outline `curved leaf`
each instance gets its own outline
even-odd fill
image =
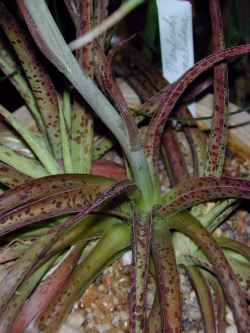
[[[26,142],[40,161],[44,166],[49,173],[54,174],[62,173],[62,171],[59,165],[50,152],[45,148],[43,146],[39,140],[39,139],[35,134],[24,126],[18,119],[2,106],[0,104],[0,113],[9,124],[17,131]]]
[[[60,190],[56,193],[34,201],[32,201],[10,211],[0,217],[0,236],[23,227],[39,221],[43,221],[53,217],[60,216],[71,213],[75,213],[81,211],[83,207],[95,201],[99,194],[103,192],[103,191],[111,186],[107,184],[100,185],[90,184],[86,184],[76,188]]]
[[[80,175],[73,174],[69,175],[57,175],[45,177],[38,179],[32,180],[24,184],[19,186],[12,190],[9,190],[0,196],[0,213],[2,214],[6,212],[11,209],[26,203],[31,200],[36,200],[40,198],[45,197],[49,195],[59,193],[57,192],[80,187],[81,185],[94,184],[107,184],[111,185],[114,182],[110,179],[96,176],[88,175]]]
[[[51,258],[45,263],[41,266],[29,277],[24,280],[10,300],[6,307],[5,311],[0,314],[0,332],[9,332],[14,321],[19,311],[26,299],[31,293],[36,286],[42,278],[54,264],[57,256]]]
[[[52,273],[44,280],[40,284],[35,290],[27,301],[22,307],[14,322],[13,326],[10,331],[12,333],[20,333],[24,331],[24,330],[34,318],[47,308],[50,303],[55,297],[55,296],[60,290],[64,285],[70,275],[76,264],[82,252],[82,246],[84,245],[80,244],[73,247],[69,254],[64,260],[56,269],[53,273]]]
[[[14,266],[10,269],[0,282],[0,306],[1,314],[5,310],[10,300],[13,296],[16,290],[23,281],[27,275],[32,269],[35,265],[39,258],[43,256],[51,245],[54,240],[54,233],[49,236],[40,238],[40,239],[34,242],[32,246],[28,248],[22,256],[16,261]]]
[[[247,332],[249,328],[249,318],[248,307],[244,293],[242,291],[234,273],[222,250],[214,240],[210,233],[202,226],[198,220],[193,217],[187,212],[183,212],[175,215],[170,218],[168,222],[168,226],[169,228],[183,233],[189,237],[199,246],[201,250],[206,256],[213,267],[213,270],[223,289],[228,303],[233,313],[238,331],[241,333]]]
[[[130,239],[130,228],[125,225],[120,225],[112,228],[107,232],[81,264],[78,265],[71,275],[70,278],[62,291],[39,317],[32,326],[39,331],[46,333],[53,332],[57,332],[60,326],[72,308],[73,304],[78,300],[84,291],[93,280],[101,271],[106,264],[129,245]]]
[[[13,55],[12,54],[0,39],[0,67],[3,72],[8,75],[11,82],[15,87],[22,97],[32,114],[41,132],[46,138],[46,129],[40,114],[33,94],[26,80],[19,71],[14,75],[10,75],[12,73],[18,69],[18,65]]]
[[[45,56],[55,65],[58,70],[62,72],[74,86],[103,122],[112,132],[122,147],[126,155],[136,183],[142,194],[141,200],[143,206],[152,207],[151,193],[153,192],[153,183],[148,164],[145,157],[144,151],[142,147],[132,147],[129,143],[126,125],[119,114],[109,102],[91,79],[82,71],[64,40],[49,11],[44,0],[37,2],[29,0],[18,0],[18,4],[21,12],[25,20],[34,39]]]
[[[201,177],[197,178],[193,178],[182,182],[169,192],[165,196],[162,200],[163,206],[159,210],[160,214],[164,215],[181,211],[192,206],[203,202],[208,201],[224,198],[239,198],[250,199],[250,181],[248,180],[225,177],[218,178],[214,177]]]
[[[189,70],[173,85],[168,94],[168,96],[162,108],[152,119],[148,129],[147,138],[145,145],[146,152],[150,160],[155,166],[158,157],[160,137],[170,113],[173,109],[176,103],[188,86],[201,74],[216,64],[224,60],[250,52],[250,44],[247,44],[216,52],[211,55],[200,61],[193,67]]]
[[[60,132],[59,127],[59,112],[57,96],[54,86],[45,70],[38,60],[38,56],[34,49],[31,48],[32,40],[24,33],[24,29],[20,27],[15,19],[8,11],[2,1],[0,4],[0,13],[1,19],[0,24],[15,50],[21,62],[34,95],[46,128],[48,133],[49,140],[52,146],[56,158],[60,160],[61,156]]]
[[[226,320],[225,322],[226,314],[226,304],[224,294],[222,289],[217,279],[211,274],[209,272],[203,271],[207,277],[208,280],[213,289],[215,294],[214,296],[214,300],[216,312],[216,333],[226,333]]]
[[[25,175],[13,168],[5,164],[0,162],[0,183],[1,183],[10,188],[14,188],[18,186],[31,180],[31,178],[30,177]]]
[[[239,254],[245,257],[249,260],[250,260],[250,247],[238,241],[229,239],[230,238],[222,237],[216,237],[216,242],[218,243],[221,248],[230,250]]]
[[[196,176],[204,176],[205,168],[205,164],[207,156],[207,146],[205,140],[205,136],[203,136],[203,134],[197,127],[193,126],[183,126],[183,131],[189,144],[191,151],[193,162],[193,175]],[[178,115],[180,114],[181,117],[194,119],[188,109],[183,106],[182,105],[178,111]]]
[[[38,178],[49,175],[47,171],[37,160],[23,156],[8,148],[0,144],[0,161],[5,163],[16,169],[18,171],[25,174],[26,175],[33,178]]]
[[[196,293],[200,306],[202,314],[204,324],[205,332],[208,333],[215,333],[216,331],[216,327],[215,314],[214,312],[212,296],[208,285],[204,277],[200,271],[199,270],[199,269],[194,266],[185,266],[185,269],[187,273],[191,283]]]

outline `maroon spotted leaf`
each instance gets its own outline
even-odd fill
[[[165,129],[163,136],[162,145],[162,150],[166,166],[167,166],[167,170],[170,181],[171,187],[175,186],[177,184],[182,180],[187,178],[189,176],[185,160],[183,155],[180,149],[180,144],[175,132],[170,126]]]
[[[138,132],[137,127],[132,115],[130,113],[125,99],[113,75],[113,61],[116,54],[127,44],[130,39],[128,39],[119,43],[117,46],[110,51],[107,57],[104,54],[99,45],[96,45],[95,50],[97,66],[98,71],[97,76],[99,78],[99,82],[104,88],[107,95],[111,98],[124,120],[126,124],[128,129],[128,133],[131,145],[136,148],[138,141]]]
[[[89,285],[109,262],[128,246],[130,241],[130,230],[129,226],[120,224],[108,230],[83,262],[80,263],[73,272],[64,288],[62,289],[60,294],[51,302],[47,308],[35,321],[32,326],[38,329],[38,331],[49,332],[56,332],[62,324],[71,310],[75,302],[78,300]]]
[[[15,187],[27,182],[31,180],[31,178],[30,177],[19,172],[10,166],[6,164],[2,163],[0,163],[0,182],[6,186],[10,188],[15,188]]]
[[[192,82],[201,74],[218,63],[224,60],[250,52],[250,44],[247,44],[216,52],[213,54],[198,62],[194,67],[189,70],[173,85],[163,106],[161,110],[152,118],[148,131],[145,146],[146,152],[148,156],[150,161],[155,165],[158,158],[160,138],[165,125],[170,113],[183,93]]]
[[[147,295],[148,275],[150,252],[151,235],[152,215],[146,217],[141,216],[138,210],[134,209],[133,220],[132,243],[133,265],[131,275],[131,283],[132,285],[130,293],[130,310],[131,316],[130,320],[131,332],[132,333],[140,332],[145,333],[146,309]]]
[[[249,319],[248,306],[246,300],[245,295],[241,289],[236,277],[222,250],[218,245],[211,235],[200,223],[200,222],[187,212],[182,212],[171,217],[168,224],[168,227],[173,230],[184,233],[187,236],[192,239],[192,240],[206,256],[208,260],[213,266],[213,271],[220,283],[224,291],[226,299],[233,313],[238,332],[243,333],[249,331]]]
[[[207,147],[205,139],[205,135],[195,126],[183,126],[183,131],[187,140],[189,144],[192,156],[193,164],[193,175],[196,176],[204,176],[206,159],[207,159]],[[193,120],[193,118],[191,114],[188,110],[188,109],[183,106],[178,110],[178,115],[185,119],[189,119]]]
[[[172,242],[172,236],[167,228],[161,227],[162,228],[157,227],[157,224],[154,224],[152,242],[152,253],[155,266],[156,274],[157,291],[159,298],[161,318],[162,332],[181,332],[181,309],[180,286],[179,275],[177,269],[175,254]]]
[[[228,71],[227,64],[216,64],[214,67],[213,81],[214,93],[214,110],[208,147],[208,158],[206,170],[206,175],[217,176],[221,176],[223,169],[227,137],[228,102]],[[220,0],[209,0],[212,29],[212,34],[213,50],[214,52],[222,50],[225,48],[224,42],[223,25],[222,16],[220,8]]]
[[[152,308],[148,319],[146,323],[146,332],[149,333],[160,333],[162,332],[161,327],[161,320],[160,307],[158,294],[156,292]]]
[[[65,214],[74,213],[81,211],[83,207],[95,201],[98,195],[108,188],[110,188],[110,184],[82,184],[81,186],[69,189],[58,189],[56,193],[44,197],[27,203],[8,212],[0,217],[0,236],[34,223],[43,221],[53,217],[61,216]]]
[[[113,181],[111,179],[89,175],[83,175],[74,174],[70,175],[56,175],[45,177],[38,179],[27,181],[19,186],[9,190],[4,193],[0,196],[0,214],[2,215],[9,210],[28,202],[29,201],[34,200],[64,191],[80,187],[81,185],[92,184],[113,184]],[[11,169],[7,166],[7,170]],[[25,178],[29,179],[28,177]],[[1,173],[1,167],[0,170]]]
[[[59,128],[59,117],[57,93],[53,84],[45,69],[41,64],[33,42],[29,35],[25,33],[24,29],[18,23],[12,15],[8,11],[2,1],[0,4],[0,15],[1,17],[0,24],[15,50],[20,60],[31,88],[34,95],[47,131],[48,137],[49,140],[56,158],[61,159],[60,129]]]
[[[79,21],[77,25],[77,37],[79,37],[90,31],[93,27],[93,0],[87,0],[83,1],[80,1],[79,10]],[[94,74],[93,57],[93,43],[88,43],[88,44],[81,48],[82,49],[77,50],[77,57],[79,62],[83,67],[85,72],[86,72],[92,79]]]
[[[26,250],[24,254],[20,257],[4,276],[0,282],[0,306],[1,314],[3,313],[16,290],[23,281],[27,275],[34,267],[37,262],[46,252],[53,243],[54,238],[54,234],[48,235],[50,236],[40,238],[40,239],[33,243],[33,245]]]
[[[202,273],[197,267],[193,266],[186,266],[185,269],[186,271],[192,286],[196,293],[199,302],[203,320],[204,326],[204,331],[207,332],[216,332],[216,325],[215,314],[213,305],[213,301],[211,292],[207,282]]]
[[[182,182],[169,192],[165,196],[162,200],[163,206],[159,210],[160,214],[164,215],[168,214],[172,214],[190,207],[203,202],[219,199],[226,198],[237,198],[250,199],[250,181],[248,180],[225,177],[218,178],[216,177],[196,177]]]

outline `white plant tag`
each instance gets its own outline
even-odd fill
[[[179,78],[190,68],[194,65],[193,29],[192,24],[192,6],[189,1],[177,0],[156,0],[157,2],[159,22],[161,49],[162,65],[163,75],[171,84]],[[195,106],[193,102],[189,107],[190,112],[195,116]]]

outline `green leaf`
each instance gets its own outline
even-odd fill
[[[21,70],[17,71],[18,67],[16,60],[12,54],[0,39],[0,68],[6,75],[10,75],[9,78],[12,83],[20,94],[31,112],[41,132],[46,139],[46,129],[41,116],[38,108],[33,94],[26,80],[20,72]],[[16,71],[15,76],[10,74]]]
[[[129,143],[126,126],[120,116],[90,78],[86,76],[77,63],[69,48],[66,44],[52,17],[44,1],[35,2],[30,0],[19,0],[18,5],[25,19],[30,31],[39,47],[46,57],[63,73],[79,92],[86,101],[93,109],[103,122],[112,132],[121,145],[127,157],[135,180],[142,193],[141,204],[143,208],[149,210],[153,205],[151,195],[153,191],[153,185],[148,165],[142,147],[131,147]]]
[[[87,107],[75,101],[73,105],[72,116],[71,144],[71,152],[72,156],[73,168],[75,173],[89,173],[91,168],[92,157],[93,141],[93,120],[91,115]]]
[[[14,332],[22,332],[35,317],[45,310],[55,297],[55,296],[60,290],[64,285],[70,275],[76,264],[82,252],[82,248],[86,244],[78,244],[72,248],[69,253],[66,257],[55,270],[54,272],[49,275],[46,279],[42,281],[29,298],[25,303],[16,318],[13,325],[12,330]]]
[[[70,278],[59,295],[50,303],[48,307],[34,323],[34,327],[43,332],[56,332],[62,324],[71,310],[74,304],[80,297],[89,285],[109,262],[123,250],[129,246],[130,238],[130,228],[126,225],[120,225],[112,228],[107,232],[97,244],[84,261],[78,265],[71,275]]]
[[[63,104],[62,109],[60,106],[59,110],[60,126],[60,131],[62,147],[63,158],[64,166],[65,173],[73,173],[73,167],[71,157],[70,146],[68,133],[66,128],[64,114],[67,112],[65,111],[67,107],[65,103],[66,103],[65,98],[65,93],[64,95]]]
[[[15,50],[20,60],[33,93],[47,131],[49,140],[54,154],[57,159],[61,159],[61,145],[60,140],[59,117],[59,109],[58,105],[57,94],[53,84],[44,67],[40,64],[39,57],[32,45],[32,41],[29,36],[25,33],[24,28],[20,26],[11,14],[7,10],[3,3],[1,1],[0,10],[1,19],[0,24]]]
[[[0,161],[1,161],[11,166],[17,170],[18,171],[30,177],[34,178],[38,178],[43,177],[48,175],[47,171],[37,160],[25,157],[4,146],[0,144]]]
[[[185,269],[187,273],[191,283],[196,293],[200,306],[203,319],[204,327],[204,331],[212,333],[212,332],[216,332],[216,325],[215,314],[213,306],[213,302],[211,292],[209,288],[208,284],[202,273],[199,269],[194,266],[186,266]]]
[[[0,113],[9,124],[15,128],[15,129],[22,137],[27,143],[44,166],[49,173],[54,174],[62,173],[62,171],[59,165],[50,152],[43,147],[36,135],[35,135],[29,130],[9,112],[2,106],[0,104]]]
[[[249,324],[249,319],[248,308],[244,293],[241,289],[234,273],[223,252],[211,235],[200,223],[198,220],[193,217],[187,212],[182,212],[171,217],[168,222],[169,229],[184,233],[188,237],[199,246],[200,250],[205,254],[208,260],[213,265],[213,271],[222,286],[228,303],[233,313],[236,325],[238,330],[244,332],[248,330]]]
[[[12,297],[5,310],[0,316],[0,332],[6,332],[11,329],[13,323],[20,309],[25,302],[25,301],[42,278],[50,268],[51,268],[55,261],[57,256],[50,259],[44,264],[40,267],[29,277],[23,282]]]

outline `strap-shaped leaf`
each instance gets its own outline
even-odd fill
[[[136,188],[131,182],[125,181],[115,185],[102,193],[94,199],[74,217],[69,219],[64,223],[55,227],[49,235],[41,238],[35,242],[31,249],[30,249],[24,253],[26,254],[19,259],[13,269],[8,272],[0,283],[1,288],[0,293],[0,306],[1,312],[5,309],[8,303],[15,291],[27,275],[35,266],[39,260],[41,258],[45,255],[51,245],[65,233],[68,229],[82,221],[85,217],[95,210],[100,210],[105,205],[113,199],[121,195],[134,190]],[[128,245],[129,240],[130,228],[124,224],[113,228],[108,232],[104,241],[100,243],[101,250],[98,248],[95,252],[95,248],[92,252],[95,260],[90,259],[90,264],[85,266],[86,262],[84,260],[84,268],[80,267],[85,271],[87,271],[85,282],[88,284],[100,270],[104,264],[112,258],[114,254],[118,252]],[[79,293],[79,279],[77,275],[76,279],[77,285],[73,284],[73,288],[76,288],[77,296]],[[66,293],[66,298],[70,296],[71,298],[71,293]],[[69,305],[69,303],[64,305],[64,311]],[[98,258],[100,258],[100,266],[97,265]],[[93,268],[91,271],[90,267],[93,263]],[[73,305],[70,301],[70,308]],[[112,247],[107,247],[107,243]],[[54,323],[58,325],[58,321]],[[108,242],[106,240],[108,237]]]
[[[146,323],[146,332],[149,333],[160,333],[162,332],[161,327],[161,318],[160,309],[159,298],[156,290],[156,292],[152,308],[148,319]]]
[[[110,151],[114,144],[113,140],[109,139],[111,138],[100,136],[96,136],[94,139],[93,156],[93,160],[97,160],[103,157],[103,156],[106,152]]]
[[[9,79],[14,86],[20,94],[31,112],[41,132],[46,137],[46,129],[43,122],[41,115],[38,108],[33,94],[26,80],[20,72],[20,70],[17,71],[18,65],[12,53],[11,53],[0,39],[0,67],[3,72],[7,75],[9,75]],[[15,76],[10,74],[16,71]]]
[[[129,111],[126,101],[113,75],[113,64],[114,58],[119,51],[128,43],[129,40],[125,40],[120,43],[113,48],[109,53],[103,65],[103,74],[102,72],[103,79],[103,83],[105,87],[107,93],[111,98],[113,100],[116,107],[119,111],[125,122],[127,126],[129,138],[131,146],[135,147],[135,146],[139,144],[138,139],[138,130],[135,121],[133,117]]]
[[[200,222],[209,230],[207,231],[213,232],[238,208],[240,204],[240,200],[234,199],[227,199],[216,203],[216,204],[207,214],[199,217]]]
[[[239,254],[240,254],[250,260],[250,247],[238,241],[229,239],[230,238],[223,237],[220,237],[216,238],[217,243],[219,244],[221,248],[228,249]]]
[[[12,15],[6,9],[1,1],[0,10],[1,19],[0,23],[9,40],[10,40],[21,62],[27,78],[31,87],[47,130],[49,139],[53,149],[56,158],[60,160],[61,156],[60,134],[59,127],[59,112],[57,94],[53,85],[53,84],[45,70],[40,63],[37,55],[31,47],[33,41],[24,32],[24,31],[18,24]]]
[[[233,271],[223,252],[211,235],[200,223],[198,220],[193,217],[187,212],[183,212],[172,216],[169,222],[169,228],[183,233],[192,239],[206,256],[213,267],[213,270],[223,289],[228,303],[233,313],[237,328],[240,333],[247,332],[249,328],[249,317],[248,308],[244,293],[241,289],[239,284]]]
[[[58,256],[54,256],[36,270],[30,277],[26,278],[24,282],[20,286],[12,297],[6,308],[4,312],[1,313],[0,318],[0,332],[7,332],[10,330],[13,323],[19,311],[26,299],[31,293],[36,286],[49,269],[53,266]]]
[[[30,31],[39,47],[44,54],[69,80],[104,123],[112,132],[121,145],[127,157],[136,183],[142,192],[142,197],[143,205],[150,207],[152,206],[152,201],[151,194],[153,190],[152,180],[147,162],[142,147],[131,147],[128,138],[126,125],[120,116],[90,78],[86,76],[79,66],[64,40],[49,11],[44,0],[37,2],[29,0],[18,0],[17,2]]]
[[[205,140],[205,136],[203,134],[197,127],[193,126],[183,126],[183,131],[189,144],[191,151],[193,163],[193,172],[194,176],[204,176],[205,168],[205,163],[207,156],[207,151],[206,147],[207,147]],[[183,106],[178,110],[178,115],[185,118],[193,118],[191,114],[188,110],[188,109]]]
[[[91,168],[93,144],[93,137],[94,133],[93,128],[93,120],[89,109],[87,105],[81,104],[78,101],[74,101],[72,113],[72,118],[71,141],[71,151],[73,168],[74,172],[79,173],[89,173]]]
[[[177,268],[175,254],[172,242],[172,236],[168,229],[164,227],[159,228],[155,222],[153,229],[152,246],[152,252],[155,266],[156,274],[155,276],[157,284],[157,293],[159,297],[161,318],[162,332],[181,332],[181,309],[180,286],[179,275]]]
[[[47,307],[55,297],[56,295],[64,285],[70,275],[82,252],[83,244],[80,244],[73,247],[73,248],[64,260],[56,269],[53,273],[49,275],[46,279],[42,281],[32,294],[31,296],[22,307],[14,322],[11,333],[20,333],[24,331],[24,330],[34,318],[47,308]]]
[[[77,26],[77,38],[78,38],[87,33],[91,30],[93,29],[93,0],[86,0],[84,1],[80,1],[79,16],[79,22]],[[91,42],[86,45],[78,50],[77,51],[77,57],[79,62],[83,67],[84,71],[93,79],[94,70],[93,61],[94,56],[93,53],[93,42]]]
[[[37,160],[23,156],[8,148],[0,144],[0,161],[5,163],[14,168],[18,171],[25,174],[26,175],[33,178],[38,178],[43,177],[48,175],[47,171]]]
[[[40,142],[38,137],[31,131],[24,126],[18,119],[2,106],[0,104],[0,113],[4,118],[21,136],[27,143],[34,153],[50,174],[55,174],[62,173],[62,171],[59,165],[53,156]]]
[[[3,163],[0,163],[0,182],[6,186],[10,188],[15,188],[15,187],[31,180],[31,178],[30,177],[25,175],[13,168]]]
[[[243,45],[221,51],[216,52],[211,55],[200,61],[193,67],[189,70],[173,85],[168,94],[168,96],[162,108],[152,119],[148,129],[147,138],[145,145],[146,152],[150,160],[155,165],[158,158],[160,138],[166,122],[170,113],[173,109],[176,103],[188,86],[201,74],[216,64],[226,59],[243,54],[250,52],[250,44],[245,44],[247,45]]]
[[[109,0],[105,0],[101,1],[97,0],[95,0],[93,1],[94,5],[94,24],[97,25],[101,24],[101,23],[108,15],[108,10]],[[100,36],[99,36],[97,40],[102,49],[104,49],[106,33],[105,32]]]
[[[111,161],[109,160],[101,159],[93,162],[91,170],[91,172],[93,175],[97,175],[101,176],[108,177],[115,179],[119,181],[126,179],[126,172],[124,168],[119,164]]]
[[[79,24],[80,14],[80,1],[78,0],[64,0],[65,5],[67,8],[69,12],[71,18],[75,26],[75,28],[77,28]]]
[[[53,242],[54,238],[54,233],[49,236],[41,238],[34,243],[15,263],[15,264],[8,272],[0,282],[0,307],[1,313],[4,311],[9,301],[14,294],[16,290],[25,278],[29,271],[33,268],[40,257],[46,252]]]
[[[213,116],[208,148],[208,158],[206,170],[206,175],[217,176],[222,176],[227,138],[227,129],[228,107],[228,71],[227,64],[217,64],[214,68],[214,72],[213,76],[214,80],[214,112]],[[225,45],[224,44],[223,23],[219,0],[209,0],[212,31],[213,51],[215,52],[224,49]]]
[[[66,114],[66,109],[65,94],[64,92],[63,104],[59,109],[60,128],[60,132],[62,147],[62,152],[64,169],[65,173],[73,173],[73,167],[71,158],[70,145],[68,132],[66,127],[66,123],[65,119],[64,114]]]
[[[209,283],[213,289],[215,294],[214,297],[214,304],[216,312],[216,333],[225,333],[226,331],[226,320],[225,322],[226,314],[226,304],[224,294],[222,289],[217,279],[212,274],[208,272],[203,270],[203,272],[206,276]]]
[[[14,208],[28,202],[29,201],[34,200],[54,194],[58,193],[58,192],[79,187],[82,185],[93,184],[113,184],[112,180],[107,178],[89,175],[79,175],[73,174],[71,175],[59,175],[44,177],[39,179],[31,180],[28,182],[15,188],[15,189],[6,191],[5,193],[0,196],[0,213],[2,214],[13,208]]]
[[[43,221],[50,218],[70,213],[75,213],[81,211],[83,207],[95,201],[99,194],[111,186],[106,184],[100,185],[90,184],[86,184],[76,188],[59,190],[53,194],[26,204],[8,212],[0,218],[0,235],[2,235],[39,221]]]
[[[131,274],[131,285],[130,297],[131,303],[130,305],[131,309],[130,314],[131,312],[130,325],[131,333],[144,333],[145,331],[146,311],[148,276],[150,253],[151,237],[152,213],[147,217],[141,216],[139,212],[134,207],[133,216],[132,246],[133,262],[133,266]]]
[[[183,155],[180,149],[180,145],[177,138],[176,134],[170,126],[165,129],[163,136],[162,145],[162,150],[167,170],[171,185],[172,188],[182,180],[187,178],[189,176],[185,160]]]
[[[187,273],[191,283],[196,293],[200,306],[204,324],[204,329],[206,333],[212,333],[216,332],[216,326],[215,315],[213,306],[213,302],[211,292],[209,288],[208,284],[206,280],[202,274],[199,269],[194,266],[186,266],[185,269]]]
[[[219,178],[213,177],[199,177],[184,181],[178,185],[172,190],[166,194],[162,201],[163,205],[159,210],[161,214],[165,215],[171,213],[183,210],[192,206],[203,202],[208,201],[225,198],[239,198],[250,199],[250,181],[248,180],[238,179],[226,177]]]
[[[80,297],[89,285],[96,277],[100,273],[104,266],[108,263],[123,250],[129,246],[130,238],[130,228],[125,225],[120,225],[114,227],[109,230],[97,244],[95,248],[91,251],[87,258],[83,262],[77,266],[61,293],[50,303],[48,307],[35,322],[33,327],[45,333],[56,332],[62,324],[71,310],[74,304]]]

